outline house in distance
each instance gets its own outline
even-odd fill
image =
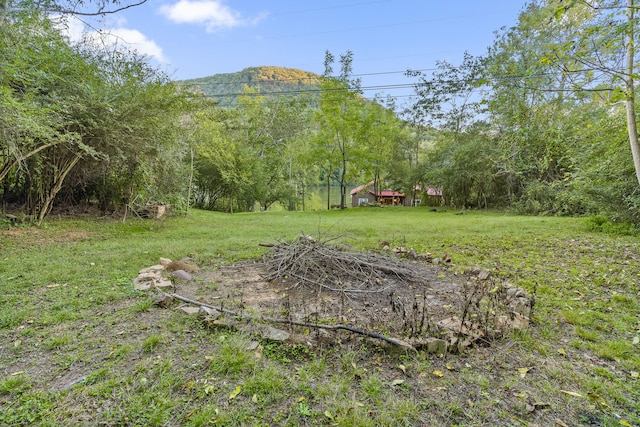
[[[376,188],[375,181],[370,181],[369,183],[358,186],[350,191],[353,207],[375,205],[373,204],[403,206],[417,206],[423,204],[422,196],[426,196],[425,204],[430,205],[439,205],[442,197],[442,190],[432,187],[426,187],[423,192],[422,187],[415,185],[413,195],[409,195],[390,189],[382,189],[378,191]]]

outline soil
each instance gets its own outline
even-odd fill
[[[316,324],[334,325],[339,324],[369,332],[419,343],[428,338],[445,336],[448,331],[443,329],[442,322],[452,325],[452,319],[477,319],[482,308],[488,310],[490,304],[479,304],[492,282],[481,283],[474,274],[453,273],[450,265],[436,265],[424,261],[401,259],[390,254],[369,255],[366,265],[376,264],[365,276],[370,278],[354,284],[354,276],[343,268],[324,271],[307,267],[307,275],[303,277],[286,270],[274,272],[272,260],[269,255],[262,259],[246,261],[212,270],[200,270],[191,280],[177,282],[175,294],[251,317],[264,317]],[[305,328],[290,328],[292,332],[301,332]],[[488,327],[474,323],[474,327]],[[401,270],[410,274],[397,274]]]

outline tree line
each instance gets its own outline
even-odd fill
[[[401,106],[392,98],[369,100],[362,96],[359,81],[352,76],[353,53],[347,52],[336,58],[327,51],[317,96],[275,97],[262,94],[260,86],[247,86],[233,107],[223,107],[177,84],[134,52],[99,48],[90,42],[70,44],[48,16],[31,7],[3,15],[0,35],[0,195],[4,208],[17,207],[41,222],[54,206],[94,207],[114,212],[152,201],[171,203],[178,212],[190,206],[228,212],[266,210],[277,204],[291,210],[304,209],[310,186],[338,184],[342,207],[346,207],[349,186],[371,181],[410,194],[417,185],[441,187],[446,204],[458,207],[511,209],[528,214],[601,215],[616,221],[639,224],[640,155],[635,122],[636,3],[632,0],[589,1],[585,0],[533,0],[526,5],[514,27],[501,29],[485,55],[476,57],[466,54],[458,65],[440,61],[433,73],[406,72],[417,81],[413,99]]]

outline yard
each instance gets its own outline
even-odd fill
[[[330,425],[353,426],[421,425],[640,426],[640,244],[637,237],[591,231],[588,219],[514,216],[500,213],[472,212],[456,215],[450,211],[394,207],[322,212],[267,212],[229,215],[195,210],[187,217],[171,217],[161,220],[77,219],[53,218],[39,228],[16,227],[0,230],[0,346],[0,425]],[[429,271],[428,282],[467,283],[470,269],[491,271],[492,283],[524,288],[533,297],[532,325],[498,338],[478,341],[460,353],[437,354],[401,348],[348,330],[279,326],[297,338],[283,342],[255,335],[241,315],[257,314],[246,308],[257,290],[246,287],[261,280],[262,271],[249,268],[272,250],[259,244],[294,241],[301,235],[338,244],[350,253],[380,254],[382,242],[431,256],[423,265]],[[142,268],[156,264],[160,257],[187,260],[200,268],[189,283],[176,284],[175,291],[233,311],[239,316],[225,315],[215,326],[180,310],[178,300],[165,308],[155,305],[149,293],[135,290],[131,282]],[[372,321],[357,324],[399,339],[407,339],[402,329],[384,328]],[[335,322],[348,324],[356,303],[331,316]],[[287,316],[281,305],[264,311],[272,317]],[[455,304],[460,291],[451,292],[441,306]],[[435,258],[451,262],[432,263]],[[266,289],[274,284],[260,282]]]

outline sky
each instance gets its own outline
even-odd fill
[[[85,29],[91,35],[97,30],[108,30],[112,35],[107,42],[132,47],[151,58],[152,64],[167,72],[172,79],[179,80],[236,72],[248,67],[271,66],[295,68],[320,74],[324,72],[324,58],[327,49],[337,58],[348,51],[353,52],[353,74],[361,78],[365,96],[372,97],[376,94],[401,98],[409,96],[412,80],[404,76],[404,70],[433,70],[438,61],[445,60],[455,65],[459,64],[465,51],[473,55],[484,55],[495,39],[495,31],[515,25],[520,11],[524,8],[527,0],[296,0],[149,0],[144,4],[95,20],[84,18],[70,21],[69,28],[72,38],[78,38],[86,22],[91,25]],[[337,60],[333,70],[339,71]]]

